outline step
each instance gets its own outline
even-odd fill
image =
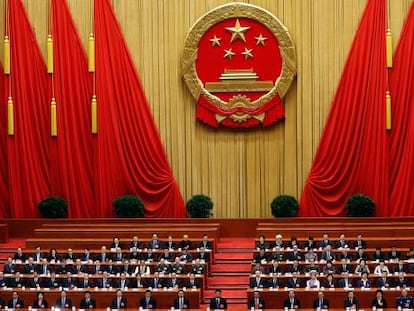
[[[247,287],[249,283],[249,278],[245,276],[241,277],[235,277],[231,278],[227,277],[212,277],[208,278],[208,282],[207,283],[208,285],[217,284],[231,284],[236,285],[243,284]]]
[[[238,252],[224,253],[216,252],[214,256],[215,260],[236,260],[234,261],[243,260],[247,260],[251,261],[253,258],[253,254],[251,250],[250,253]]]
[[[254,248],[255,242],[255,238],[220,238],[217,244],[217,248],[221,249],[222,248],[250,248],[250,249]]]
[[[220,272],[242,272],[248,274],[250,273],[251,269],[251,265],[249,264],[221,264],[219,265],[212,265],[211,268],[211,272]]]
[[[228,248],[222,248],[218,249],[218,253],[232,253],[237,252],[244,253],[248,253],[252,254],[254,250],[255,249],[251,247],[247,247],[239,248],[230,247]]]
[[[214,263],[218,265],[226,264],[229,265],[251,265],[251,260],[247,259],[218,259],[217,261],[216,259]]]

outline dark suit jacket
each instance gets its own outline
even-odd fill
[[[157,307],[157,303],[155,298],[154,297],[150,297],[148,304],[147,306],[147,304],[146,297],[144,297],[140,300],[139,304],[139,308],[140,307],[144,309],[156,309]]]
[[[62,303],[62,299],[59,297],[56,301],[55,303],[55,307],[60,308],[71,308],[72,306],[72,302],[70,298],[66,297],[65,300],[65,304],[63,307]]]
[[[267,284],[268,289],[269,288],[273,288],[282,287],[282,281],[280,279],[276,279],[270,278]]]
[[[44,300],[44,298],[41,302],[37,300],[34,301],[32,305],[32,307],[37,309],[42,308],[48,308],[48,304],[47,300]]]
[[[288,288],[296,288],[301,287],[301,280],[302,279],[298,278],[295,280],[292,279],[294,278],[290,278],[288,281]]]
[[[357,299],[355,298],[354,297],[351,303],[348,297],[346,300],[345,298],[344,304],[344,308],[349,308],[347,307],[351,308],[354,305],[356,308],[357,310],[359,307],[359,303]]]
[[[4,300],[2,299],[0,299],[0,308],[3,309],[4,309],[4,308],[6,305]]]
[[[183,304],[183,309],[190,309],[190,304],[188,298],[184,298],[186,297],[182,298],[184,299]],[[175,309],[179,309],[179,298],[177,297],[174,301],[173,306]]]
[[[124,297],[122,297],[121,300],[121,304],[120,308],[122,309],[126,309],[127,307],[127,299]],[[116,298],[112,300],[111,307],[112,309],[116,309],[118,308],[117,303],[117,298]]]
[[[346,280],[343,279],[339,280],[338,285],[339,287],[344,288],[345,286],[345,281]],[[353,283],[352,279],[348,279],[348,287],[353,287]],[[352,286],[349,286],[350,285]]]
[[[17,308],[24,308],[24,302],[23,300],[19,298],[18,300],[17,298],[16,307]],[[10,299],[8,303],[8,308],[13,308],[13,299]]]
[[[345,272],[351,273],[353,272],[352,267],[350,264],[346,264],[345,267],[341,264],[337,267],[339,267],[339,273],[341,273],[341,274]]]
[[[105,287],[107,288],[112,286],[112,280],[109,278],[108,277],[106,281],[106,285]],[[104,287],[103,284],[103,280],[102,278],[98,280],[98,286],[99,288],[103,288]]]
[[[265,303],[264,299],[260,297],[259,300],[259,308],[261,309],[265,309]],[[249,309],[254,308],[256,307],[255,298],[251,298],[253,299],[250,299],[249,304]]]
[[[283,307],[286,308],[287,308],[291,309],[291,305],[290,298],[285,298],[287,299],[284,299]],[[300,309],[301,307],[300,301],[299,299],[295,297],[294,300],[293,306],[298,306],[294,308],[296,309]]]
[[[387,287],[391,286],[392,282],[393,281],[389,278],[386,278],[385,283],[382,277],[378,278],[377,279],[377,287]]]
[[[55,278],[53,282],[50,278],[46,278],[44,286],[47,288],[51,288],[50,289],[54,288],[58,288],[60,285],[59,279]]]
[[[212,249],[212,245],[210,241],[206,241],[206,245],[205,246],[203,241],[200,241],[199,245],[200,249],[201,247],[205,247],[205,249]]]
[[[15,273],[17,270],[17,266],[14,264],[5,264],[4,267],[3,272],[8,274],[13,273]]]
[[[83,309],[96,308],[96,303],[95,299],[90,298],[88,303],[85,298],[83,298],[80,303],[80,308]]]
[[[219,303],[217,303],[217,298],[211,298],[210,303],[210,309],[214,310],[215,309],[227,309],[227,303],[226,299],[222,298],[219,298]]]
[[[361,244],[360,248],[361,247],[364,249],[368,248],[367,247],[366,241],[365,240],[361,240]],[[358,242],[355,240],[353,244],[353,247],[356,248],[358,247]]]
[[[322,308],[324,309],[328,309],[329,307],[329,300],[325,299],[322,299]],[[320,307],[320,299],[318,298],[313,301],[313,308],[316,309]]]
[[[132,240],[129,244],[130,249],[131,248],[136,247],[137,249],[141,249],[142,247],[142,242],[137,241],[136,243],[133,241]]]
[[[175,284],[173,284],[173,282],[172,278],[168,278],[165,284],[166,287],[171,288],[175,287],[179,286],[177,287],[183,287],[181,286],[181,282],[180,280],[176,278],[175,280]]]
[[[78,281],[78,286],[76,287],[81,288],[90,288],[94,287],[94,285],[92,281],[90,280],[89,279],[85,285],[85,283],[83,279],[82,279]]]
[[[187,279],[187,281],[185,283],[185,287],[188,288],[194,288],[192,287],[199,288],[200,286],[199,282],[196,278],[194,281],[194,285],[192,284],[191,283],[189,279]]]
[[[256,288],[263,287],[265,286],[265,278],[261,277],[259,281],[257,282],[256,278],[254,277],[250,279],[250,287],[253,288],[258,287]]]

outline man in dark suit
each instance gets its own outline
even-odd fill
[[[7,263],[5,263],[3,270],[4,273],[7,274],[12,274],[16,272],[17,270],[17,266],[13,263],[13,259],[10,255],[7,259]]]
[[[36,271],[35,273],[34,271],[33,277],[29,279],[28,285],[31,289],[32,288],[42,287],[41,280],[41,279]]]
[[[81,300],[80,305],[80,309],[95,309],[96,307],[96,303],[95,299],[91,298],[91,292],[89,291],[85,291],[84,294],[84,298]]]
[[[397,249],[396,245],[392,245],[387,257],[388,260],[399,260],[403,257],[401,257],[401,252],[397,250]]]
[[[202,260],[204,260],[204,262],[209,262],[210,260],[210,255],[206,250],[204,247],[200,247],[200,251],[197,253],[196,258]]]
[[[56,300],[55,305],[55,307],[61,309],[66,308],[64,309],[72,308],[72,303],[71,299],[67,297],[67,294],[65,290],[62,290],[60,293],[60,297]]]
[[[267,285],[268,288],[278,288],[282,287],[282,283],[280,279],[278,279],[278,275],[276,274],[275,273],[269,281]]]
[[[153,233],[152,238],[148,243],[148,249],[157,250],[162,248],[162,242],[158,239],[158,235],[155,233]]]
[[[383,271],[381,277],[377,278],[377,287],[381,288],[383,287],[385,288],[389,288],[391,285],[392,280],[386,276],[388,275],[386,271]]]
[[[393,272],[396,273],[397,273],[401,272],[406,273],[408,269],[407,270],[407,266],[404,264],[404,260],[403,259],[399,259],[398,262],[398,264],[394,266]]]
[[[288,288],[300,288],[301,286],[301,280],[299,277],[298,279],[296,275],[292,275],[294,276],[288,280],[288,285],[287,283]]]
[[[124,289],[129,287],[129,281],[126,277],[126,273],[124,272],[123,271],[120,275],[120,279],[116,282],[116,287],[120,289],[124,290]]]
[[[116,292],[116,298],[112,300],[111,307],[113,309],[126,309],[127,307],[127,300],[124,296],[123,298],[123,293],[121,289],[118,289]]]
[[[113,237],[113,240],[110,246],[110,250],[113,251],[113,250],[122,249],[122,245],[121,245],[119,237]]]
[[[185,287],[188,288],[199,288],[200,286],[199,281],[195,278],[195,274],[194,273],[190,273],[189,278],[185,283]]]
[[[324,293],[323,291],[319,291],[318,293],[318,297],[313,301],[313,308],[316,309],[329,309],[329,300],[325,299],[324,297]]]
[[[158,273],[154,273],[154,278],[150,279],[149,283],[149,287],[156,288],[160,288],[164,287],[164,283],[162,279],[160,278],[159,277]]]
[[[188,299],[189,298],[184,297],[184,292],[183,290],[179,290],[178,293],[178,297],[176,298],[175,299],[172,306],[173,307],[176,309],[190,309],[190,303]]]
[[[348,293],[348,297],[345,299],[344,304],[344,308],[358,309],[359,308],[359,304],[358,300],[354,297],[354,293],[353,291],[349,291]]]
[[[265,302],[263,298],[261,297],[260,296],[260,292],[258,291],[254,291],[253,298],[249,301],[248,306],[249,309],[253,308],[257,310],[260,309],[265,309]]]
[[[296,245],[294,245],[292,251],[288,253],[288,258],[290,261],[294,261],[296,260],[300,261],[304,259],[304,257],[298,248],[298,246]]]
[[[4,309],[6,305],[5,301],[4,300],[0,298],[0,309]]]
[[[101,279],[98,280],[98,287],[101,288],[108,288],[112,286],[112,281],[109,276],[109,273],[106,271],[104,271]]]
[[[129,244],[129,248],[131,249],[135,247],[137,249],[141,249],[142,247],[142,242],[139,241],[138,236],[133,236],[132,240]]]
[[[157,303],[155,298],[153,297],[152,296],[152,291],[148,289],[145,292],[145,296],[140,300],[139,307],[143,309],[156,309],[157,307]]]
[[[399,272],[397,279],[395,281],[395,286],[398,286],[402,288],[410,287],[410,283],[408,279],[406,278],[404,273],[403,272]]]
[[[165,286],[169,288],[176,288],[181,287],[181,282],[178,278],[177,280],[177,275],[174,273],[172,273],[170,278],[167,279]]]
[[[40,245],[35,247],[35,252],[32,256],[35,262],[40,262],[43,257],[44,259],[45,255],[42,253]]]
[[[70,288],[74,288],[77,284],[76,283],[76,281],[72,276],[71,272],[67,272],[66,274],[66,278],[62,281],[62,287],[72,289]]]
[[[284,301],[283,304],[283,308],[294,309],[300,309],[301,307],[300,301],[299,299],[295,297],[295,293],[294,290],[290,290],[288,296]]]
[[[342,274],[347,273],[345,272],[350,273],[354,270],[352,270],[352,266],[349,264],[348,264],[346,259],[344,257],[342,260],[341,258],[341,263],[338,268],[339,268],[339,273]]]
[[[351,288],[353,287],[353,283],[352,279],[349,278],[349,274],[350,273],[347,272],[343,273],[343,277],[340,281],[339,279],[338,286],[341,288]]]
[[[210,241],[209,242],[208,237],[205,233],[205,235],[203,235],[202,241],[200,241],[199,246],[200,250],[203,246],[206,250],[210,250],[212,249],[212,245]]]
[[[227,309],[227,303],[226,299],[222,298],[221,293],[222,295],[222,293],[220,289],[216,289],[215,293],[215,297],[210,299],[210,309],[214,309],[218,310],[219,309],[223,309],[223,310]]]
[[[165,242],[163,246],[165,250],[166,249],[171,250],[175,250],[177,247],[177,243],[173,241],[173,239],[171,235],[169,235],[166,242]]]
[[[251,278],[250,281],[250,288],[263,288],[265,284],[265,280],[261,275],[260,271],[256,271],[255,276],[256,277]]]
[[[89,278],[89,274],[85,273],[83,276],[83,279],[80,279],[78,282],[78,288],[90,288],[94,287],[93,283]]]
[[[23,300],[19,298],[19,295],[17,291],[13,291],[12,295],[12,299],[9,300],[8,304],[8,308],[14,308],[12,309],[20,308],[24,308],[24,302]]]
[[[341,234],[338,241],[337,241],[335,246],[337,247],[335,248],[341,249],[345,248],[349,248],[349,244],[347,240],[346,239],[344,234]]]
[[[60,282],[59,279],[56,278],[56,273],[53,271],[52,270],[50,277],[45,279],[45,284],[43,285],[47,288],[51,289],[58,288],[60,286]]]
[[[37,266],[32,256],[31,255],[28,259],[28,261],[25,265],[23,270],[25,274],[30,274],[37,270]]]
[[[24,279],[21,277],[20,272],[16,272],[15,275],[15,277],[10,279],[9,284],[10,287],[16,288],[21,288],[25,285],[24,283]]]
[[[355,241],[354,240],[353,247],[356,249],[360,248],[364,249],[368,248],[367,247],[366,241],[362,239],[362,235],[360,234],[358,234]]]

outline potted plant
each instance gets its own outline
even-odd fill
[[[271,207],[272,215],[275,217],[295,217],[299,209],[299,205],[297,200],[295,197],[288,195],[279,195],[275,197],[271,203]]]
[[[191,196],[193,197],[187,201],[186,206],[187,211],[191,218],[208,218],[214,214],[212,214],[213,204],[211,198],[205,195],[200,194],[198,195]]]
[[[44,199],[40,201],[37,207],[42,217],[47,218],[67,218],[68,214],[68,210],[67,209],[68,205],[67,201],[63,198],[58,196],[52,196]]]
[[[142,200],[138,196],[134,195],[122,195],[113,200],[114,211],[117,217],[122,218],[140,218],[144,217],[144,204]]]
[[[362,194],[357,194],[350,196],[347,201],[345,206],[346,208],[347,216],[352,217],[371,217],[374,215],[375,211],[376,204],[372,198],[366,195]]]

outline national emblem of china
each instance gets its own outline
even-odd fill
[[[286,27],[271,13],[257,6],[241,3],[231,3],[219,7],[202,16],[193,26],[187,36],[185,46],[182,64],[182,75],[190,91],[197,101],[197,119],[213,127],[248,128],[259,126],[269,126],[284,118],[283,99],[296,75],[296,57],[294,45]]]

